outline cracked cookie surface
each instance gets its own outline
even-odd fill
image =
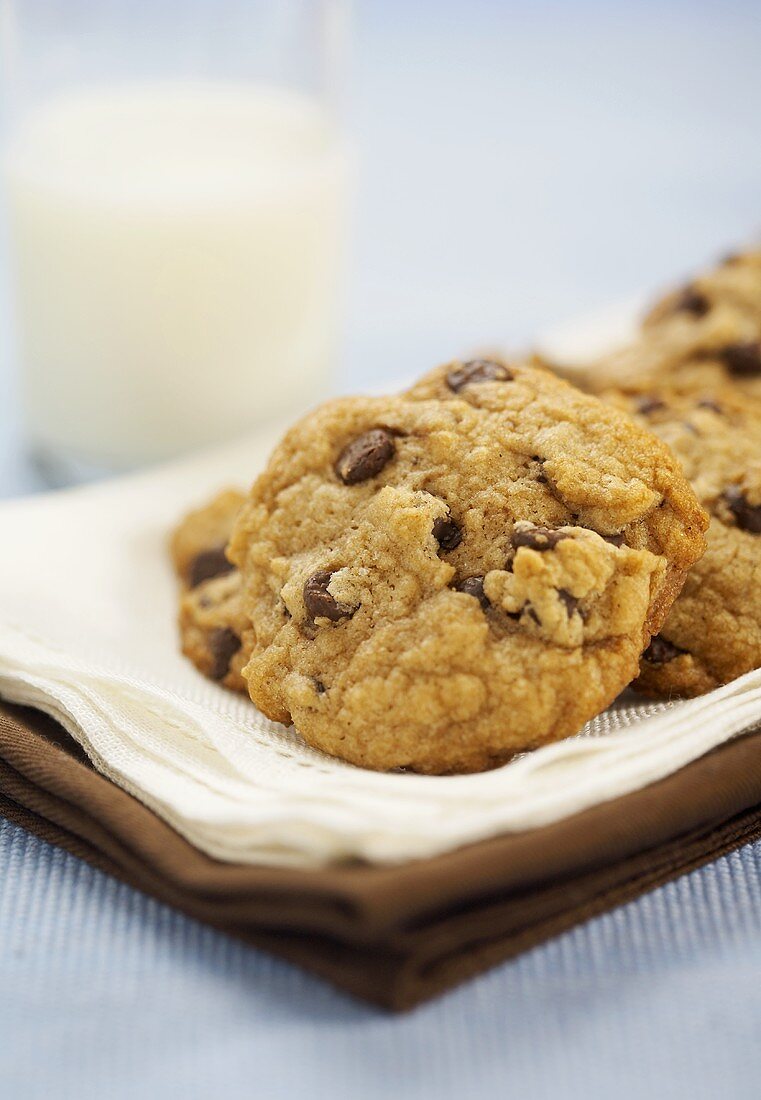
[[[248,638],[250,627],[242,607],[242,586],[240,574],[225,552],[236,516],[245,498],[241,491],[230,489],[217,494],[209,503],[189,513],[173,532],[171,543],[171,555],[182,586],[179,610],[179,630],[182,651],[205,676],[235,691],[247,692],[247,686],[241,674],[250,646]]]
[[[605,397],[641,420],[673,449],[701,502],[711,516],[705,556],[692,569],[660,632],[642,656],[640,675],[634,686],[651,695],[700,695],[761,665],[761,402],[737,394],[735,388],[722,388],[688,394],[662,389],[643,394],[608,393]]]
[[[702,552],[705,517],[670,452],[628,418],[543,371],[482,360],[437,369],[401,397],[345,399],[327,404],[305,418],[283,438],[240,512],[228,552],[243,574],[244,608],[256,638],[244,673],[252,699],[269,718],[293,724],[310,744],[357,764],[383,770],[400,766],[431,773],[478,770],[499,763],[515,753],[573,733],[609,703],[637,672],[639,654],[660,626],[690,567]]]

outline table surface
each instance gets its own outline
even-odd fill
[[[0,820],[0,1095],[17,1098],[322,1097],[584,1097],[756,1098],[761,1069],[761,843],[746,848],[536,949],[407,1016],[393,1018],[347,998],[294,968],[226,939]],[[352,390],[417,370],[479,343],[524,343],[551,324],[667,279],[758,231],[761,170],[759,134],[761,9],[753,2],[548,2],[421,0],[416,4],[358,0],[350,116],[359,147],[362,174],[343,383]],[[41,487],[26,457],[5,325],[0,374],[0,496],[18,495]]]

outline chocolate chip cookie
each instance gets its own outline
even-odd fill
[[[240,672],[247,660],[248,649],[245,641],[250,625],[243,611],[241,578],[238,569],[206,580],[182,594],[180,601],[179,624],[182,651],[205,676],[234,691],[247,692],[247,685]]]
[[[243,611],[241,575],[225,553],[236,515],[246,497],[237,490],[225,490],[206,505],[188,514],[173,534],[171,546],[172,557],[183,587],[180,598],[179,625],[182,651],[205,676],[233,690],[247,692],[247,687],[240,670],[247,661],[249,624]]]
[[[591,392],[617,387],[645,391],[664,384],[684,392],[696,392],[729,384],[739,391],[761,399],[761,252],[748,252],[728,258],[724,263],[661,299],[647,315],[636,341],[582,368],[574,368],[573,380]]]
[[[609,703],[637,672],[639,655],[661,626],[689,568],[703,552],[706,518],[668,449],[627,417],[543,371],[481,359],[436,370],[402,397],[345,399],[326,404],[296,425],[276,448],[237,520],[228,552],[243,574],[245,611],[256,639],[244,671],[253,701],[269,718],[294,725],[309,743],[354,763],[381,770],[404,767],[431,774],[490,768],[514,754],[575,732]]]
[[[699,320],[721,305],[731,307],[740,315],[761,324],[761,250],[755,249],[728,255],[716,266],[695,276],[689,283],[679,286],[658,300],[643,319],[643,327],[652,328],[680,316]]]
[[[636,416],[672,448],[711,519],[705,556],[694,566],[659,635],[652,640],[641,661],[640,674],[635,686],[651,695],[691,695],[704,693],[761,665],[761,403],[738,395],[734,388],[725,388],[688,394],[662,389],[645,394],[610,393],[606,398]]]
[[[228,489],[220,492],[208,503],[188,513],[172,534],[170,550],[175,568],[183,583],[189,588],[194,588],[203,581],[231,571],[235,568],[225,552],[236,516],[246,496],[237,489]]]

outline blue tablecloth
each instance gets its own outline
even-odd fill
[[[405,1016],[393,1017],[357,1003],[284,963],[236,943],[139,894],[6,822],[0,822],[0,1095],[11,1100],[115,1100],[237,1098],[348,1100],[381,1097],[450,1100],[465,1098],[661,1098],[758,1100],[761,1064],[761,843],[748,847],[571,932]]]
[[[120,1098],[369,1098],[660,1098],[755,1100],[761,1093],[761,845],[748,847],[529,953],[408,1016],[392,1018],[356,1003],[296,969],[232,942],[114,881],[5,822],[0,822],[0,1096],[9,1100]],[[425,367],[473,343],[528,339],[548,324],[669,277],[758,229],[761,162],[759,134],[761,9],[755,2],[580,0],[570,3],[464,0],[358,1],[351,108],[363,169],[344,383],[353,389]],[[33,491],[40,483],[24,458],[7,349],[0,370],[0,494]]]

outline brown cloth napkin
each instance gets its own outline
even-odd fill
[[[308,871],[235,865],[215,861],[194,848],[142,804],[96,772],[73,740],[54,722],[36,711],[0,704],[0,813],[40,836],[201,921],[305,967],[355,995],[394,1010],[407,1009],[580,922],[631,899],[761,835],[761,728],[732,741],[658,783],[546,827],[477,843],[445,855],[396,867],[346,866]]]

